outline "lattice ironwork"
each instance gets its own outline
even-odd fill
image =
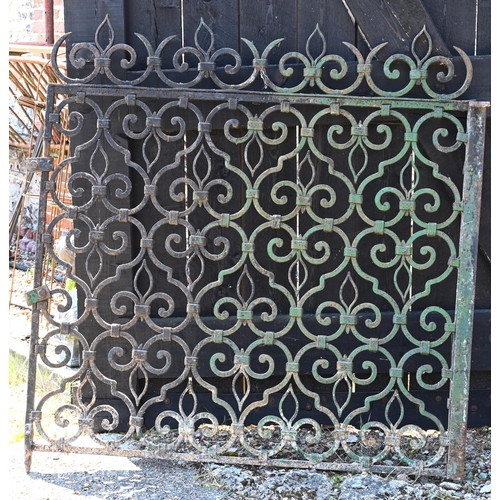
[[[53,170],[42,172],[42,207],[50,197],[63,213],[47,225],[41,217],[39,239],[53,260],[65,265],[53,250],[53,231],[65,217],[73,220],[76,228],[67,235],[67,245],[76,255],[76,271],[67,263],[68,277],[75,281],[81,308],[76,322],[61,324],[47,314],[43,289],[34,298],[32,349],[26,442],[27,468],[33,449],[346,470],[416,471],[459,477],[463,468],[484,126],[486,103],[299,94],[308,81],[329,92],[320,81],[321,65],[335,56],[288,55],[304,63],[304,83],[286,90],[266,82],[265,55],[255,51],[253,80],[258,72],[273,92],[242,91],[246,84],[225,86],[226,90],[188,90],[204,76],[215,78],[215,59],[229,49],[183,49],[199,58],[199,76],[188,86],[164,80],[172,89],[127,87],[109,75],[112,44],[102,49],[96,36],[94,70],[82,85],[50,86],[47,122],[78,144],[70,157]],[[76,335],[82,354],[81,367],[56,390],[35,401],[35,360],[53,367],[63,367],[71,355],[65,346],[50,350],[57,335]],[[449,423],[437,417],[427,396],[442,388],[449,390]],[[69,164],[72,170],[69,186],[74,205],[65,205],[53,190],[59,174]],[[403,58],[411,66],[410,85],[425,82],[429,53],[420,59]],[[80,382],[71,400],[47,416],[45,407],[73,382]],[[131,84],[142,83],[154,68],[159,76],[159,57],[169,38],[154,52],[143,37],[148,50],[148,70]],[[101,71],[121,86],[93,86],[87,83]],[[359,78],[370,79],[369,62],[378,48],[365,60],[357,53]],[[59,116],[69,107],[72,129],[63,128]],[[39,335],[40,316],[52,325],[46,335]],[[65,290],[52,290],[51,296],[63,295],[68,309],[72,299]],[[452,297],[442,307],[442,294]]]

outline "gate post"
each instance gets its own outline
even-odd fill
[[[39,303],[35,302],[32,306],[32,312],[31,329],[28,364],[27,407],[25,422],[25,434],[24,438],[25,458],[25,466],[26,472],[30,472],[32,460],[33,444],[33,429],[32,412],[34,408],[36,382],[37,354],[35,353],[39,332],[40,313]],[[42,242],[42,236],[45,231],[47,203],[47,193],[46,184],[51,169],[49,160],[47,168],[37,169],[39,163],[34,159],[33,165],[34,171],[41,171],[39,203],[38,210],[37,242],[35,260],[33,286],[35,290],[42,285],[42,269],[45,252],[45,248]],[[43,159],[50,159],[50,147],[52,136],[52,128],[51,124],[47,122],[45,126],[43,142]],[[48,92],[46,106],[47,114],[53,110],[54,96],[53,92]]]
[[[463,200],[464,204],[461,228],[456,308],[456,337],[453,346],[453,359],[448,428],[449,436],[449,451],[447,467],[447,478],[458,480],[463,479],[464,469],[467,425],[472,335],[472,325],[474,313],[474,306],[479,227],[485,128],[486,124],[486,109],[490,103],[470,101],[467,119],[467,128],[468,138],[464,168]]]

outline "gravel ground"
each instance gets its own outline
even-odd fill
[[[203,484],[199,477],[202,472],[195,464],[173,463],[161,460],[128,459],[121,457],[107,457],[34,452],[31,473],[26,475],[24,468],[23,444],[10,444],[9,449],[9,483],[11,498],[37,500],[57,500],[74,499],[79,496],[89,500],[100,499],[114,500],[119,499],[146,500],[183,500],[187,499],[214,500],[234,498],[230,496],[222,489]]]
[[[164,460],[129,459],[121,457],[70,455],[41,452],[34,452],[30,475],[25,473],[22,441],[8,443],[8,479],[9,495],[11,499],[50,500],[75,499],[78,495],[87,499],[182,500],[254,499],[259,500],[377,500],[381,499],[402,500],[450,500],[454,499],[477,500],[491,499],[491,428],[469,429],[467,439],[465,479],[461,482],[453,482],[431,477],[410,477],[403,475],[388,478],[364,474],[348,474],[254,467],[241,467],[187,463],[174,463]],[[30,327],[28,310],[13,306],[9,312],[9,348],[19,353],[27,352]],[[25,388],[20,386],[10,393],[9,428],[11,435],[13,426],[22,429],[25,404]],[[24,291],[30,288],[31,274],[16,270],[13,303],[22,304]]]

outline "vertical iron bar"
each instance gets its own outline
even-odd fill
[[[489,104],[480,102],[470,102],[467,123],[468,138],[464,172],[463,200],[464,204],[460,240],[460,262],[458,272],[456,311],[456,332],[453,346],[452,367],[453,375],[450,392],[448,433],[449,437],[449,445],[447,471],[447,478],[458,480],[463,479],[464,469],[468,408],[472,334],[474,307],[477,256],[482,180],[486,110]]]
[[[28,364],[28,373],[27,396],[25,423],[25,436],[24,440],[25,452],[25,464],[26,472],[30,471],[31,467],[33,447],[33,423],[31,419],[31,412],[34,408],[36,384],[37,353],[34,351],[38,340],[40,320],[40,311],[36,302],[32,307],[31,333],[30,342]],[[45,230],[45,225],[47,202],[47,197],[46,182],[50,173],[44,170],[41,174],[40,193],[38,212],[37,242],[35,259],[34,274],[34,289],[42,285],[42,274],[44,255],[44,246],[42,243],[42,236]],[[50,156],[50,147],[52,127],[48,119],[48,114],[53,110],[54,97],[52,89],[49,87],[47,91],[46,118],[47,125],[44,135],[43,156],[46,157]]]

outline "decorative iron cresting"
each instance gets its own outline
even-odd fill
[[[282,57],[279,70],[286,76],[285,62],[294,57],[304,64],[304,81],[291,89],[274,85],[266,74],[266,56],[280,41],[272,42],[261,55],[250,41],[244,40],[254,55],[253,75],[238,85],[225,85],[216,75],[216,59],[223,54],[234,56],[235,64],[224,71],[237,74],[241,60],[234,49],[214,49],[213,34],[202,21],[195,37],[196,48],[181,48],[174,57],[174,69],[183,73],[182,54],[197,56],[199,74],[187,84],[171,81],[161,70],[161,52],[174,37],[165,39],[156,50],[139,34],[149,53],[143,76],[127,82],[112,76],[112,52],[126,50],[132,59],[121,66],[129,69],[136,61],[132,47],[113,43],[113,32],[106,18],[96,34],[95,46],[78,43],[70,49],[70,64],[83,68],[77,52],[85,47],[95,55],[90,75],[78,81],[60,75],[69,85],[51,85],[47,102],[47,123],[77,143],[72,156],[49,171],[41,171],[42,185],[35,286],[40,286],[40,270],[45,253],[67,269],[67,277],[75,281],[82,308],[75,323],[59,322],[48,314],[44,297],[34,304],[26,429],[26,467],[30,469],[32,450],[57,451],[355,471],[426,473],[458,478],[463,473],[477,240],[486,103],[452,101],[468,87],[472,74],[469,58],[457,48],[467,67],[466,83],[443,100],[426,84],[427,70],[434,63],[445,64],[448,72],[440,81],[450,81],[454,72],[450,60],[430,56],[431,44],[425,29],[415,38],[427,37],[430,50],[420,58],[412,44],[413,57],[394,55],[385,62],[386,76],[395,77],[389,66],[398,59],[410,67],[410,82],[399,92],[382,92],[371,79],[371,61],[383,45],[374,48],[365,60],[354,46],[347,44],[358,60],[356,83],[341,91],[330,88],[323,82],[322,67],[332,60],[342,68],[328,76],[338,82],[346,72],[346,62],[338,56],[291,53]],[[82,354],[81,367],[56,390],[35,396],[36,362],[57,368],[65,365],[71,355],[65,346],[51,347],[59,336],[76,336]],[[75,271],[54,252],[53,229],[66,217],[76,222],[65,242],[81,264]],[[449,388],[449,419],[447,428],[419,394]],[[68,185],[74,205],[65,205],[53,188],[65,167],[73,170]],[[429,302],[442,289],[456,297],[451,311]],[[51,411],[50,403],[75,382],[72,400]],[[420,100],[399,98],[418,84],[434,99]],[[364,79],[379,97],[349,97]],[[50,198],[63,212],[46,225],[44,207]],[[138,88],[154,71],[169,88]],[[259,76],[273,92],[242,91]],[[99,387],[104,387],[122,407],[100,402]],[[190,89],[205,77],[216,83],[217,90]],[[196,39],[201,28],[210,34],[210,46],[203,50]],[[89,85],[100,72],[118,86]],[[52,299],[63,296],[66,310],[72,305],[68,291],[51,290]],[[107,25],[111,41],[103,49],[98,35]],[[69,107],[71,128],[65,129],[58,118]],[[316,85],[324,94],[299,94],[307,84]],[[427,426],[402,422],[416,413]],[[48,334],[40,336],[40,319],[49,323]],[[51,127],[46,127],[45,148],[50,151]],[[359,403],[356,398],[361,389],[373,391]],[[80,333],[92,318],[93,335]],[[160,388],[152,395],[153,382],[160,380]],[[402,342],[410,346],[404,353],[397,349]],[[312,35],[325,40],[318,27]],[[383,417],[372,421],[372,410]]]
[[[391,81],[408,80],[400,90],[387,91],[377,85],[373,73],[373,62],[388,42],[380,44],[373,48],[365,59],[359,50],[351,43],[343,42],[352,52],[356,60],[356,65],[350,68],[346,59],[336,54],[326,54],[326,40],[318,25],[307,40],[305,54],[298,52],[288,52],[281,57],[278,66],[281,79],[292,77],[295,71],[302,71],[302,80],[292,87],[277,85],[268,73],[270,51],[276,50],[284,38],[273,40],[261,53],[249,39],[241,38],[253,55],[251,75],[236,83],[225,83],[217,69],[222,70],[227,75],[238,75],[242,68],[242,56],[232,48],[215,49],[214,33],[202,19],[194,35],[195,47],[181,47],[173,54],[171,67],[164,67],[163,53],[170,44],[174,44],[178,37],[174,35],[167,37],[154,49],[149,41],[142,35],[135,33],[147,50],[146,70],[134,79],[122,79],[114,74],[112,56],[124,57],[120,60],[120,69],[133,70],[137,60],[137,54],[132,46],[122,43],[114,44],[114,31],[107,15],[96,31],[94,44],[82,42],[73,45],[69,51],[68,63],[75,68],[81,69],[87,66],[89,61],[93,67],[85,78],[70,78],[58,69],[57,50],[72,35],[68,32],[56,42],[52,57],[52,65],[63,82],[85,84],[93,81],[98,75],[103,74],[113,83],[119,85],[139,85],[147,81],[151,74],[155,74],[167,88],[195,88],[205,79],[210,78],[217,88],[228,90],[240,90],[249,88],[259,77],[266,88],[282,93],[296,93],[308,87],[316,87],[319,92],[340,96],[354,94],[365,81],[375,96],[402,97],[411,92],[416,85],[421,86],[427,96],[434,98],[454,99],[463,94],[469,86],[473,75],[472,63],[466,53],[458,47],[453,47],[461,57],[466,68],[466,77],[460,88],[450,93],[436,91],[428,80],[435,78],[442,89],[456,78],[453,60],[443,56],[432,56],[432,40],[425,27],[416,35],[411,45],[412,58],[404,54],[394,54],[387,58],[383,66],[383,76]],[[173,80],[167,76],[188,74],[189,67],[188,56],[197,61],[195,77],[186,81],[178,79]],[[310,45],[315,36],[321,40],[321,52],[316,55],[311,54]],[[344,88],[330,87],[332,83],[352,80],[350,73],[355,73],[354,80]],[[225,57],[233,58],[233,64],[226,64],[222,69],[216,62]],[[201,34],[208,35],[209,46],[203,49],[201,40]],[[399,62],[408,68],[406,74],[396,67]],[[104,48],[99,40],[107,34],[108,43]],[[432,75],[430,70],[436,66],[441,70]],[[301,68],[294,68],[292,61],[297,61]],[[122,56],[125,51],[129,58]]]

